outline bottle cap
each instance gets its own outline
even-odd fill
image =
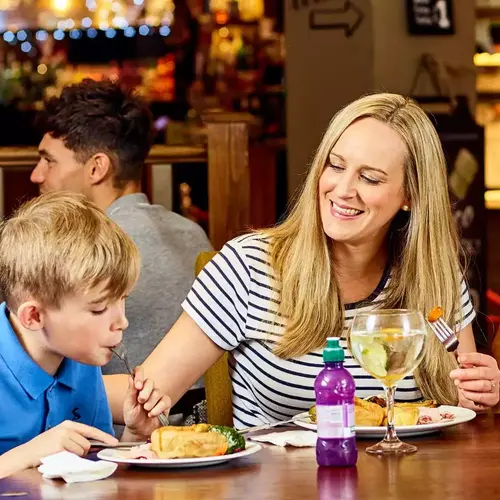
[[[340,339],[339,337],[328,337],[327,340],[327,345],[323,352],[323,358],[324,362],[343,362],[345,358],[344,349],[339,345]]]

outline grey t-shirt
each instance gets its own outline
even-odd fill
[[[127,347],[130,364],[133,368],[142,363],[170,329],[182,312],[181,305],[192,285],[195,272],[194,268],[197,255],[212,248],[206,235],[202,228],[193,222],[159,205],[151,205],[143,192],[124,196],[118,199],[107,208],[107,214],[131,237],[138,248],[141,256],[141,272],[139,280],[126,302],[126,316],[130,324],[124,333],[124,342]],[[109,364],[103,367],[103,374],[125,373],[124,364],[114,357]],[[202,379],[193,387],[203,387]]]

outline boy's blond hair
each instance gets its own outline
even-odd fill
[[[127,293],[137,281],[140,267],[139,253],[133,242],[122,229],[82,195],[61,192],[42,195],[24,204],[7,220],[0,225],[0,283],[5,300],[10,310],[16,310],[22,302],[30,298],[38,300],[45,306],[58,308],[64,298],[85,292],[104,284],[111,300],[118,299]]]

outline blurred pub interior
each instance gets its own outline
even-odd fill
[[[454,112],[449,116],[438,110],[436,121],[450,165],[450,185],[458,220],[475,260],[472,277],[483,322],[484,336],[490,344],[500,323],[500,159],[500,0],[449,0],[445,3],[453,8],[454,29],[445,36],[417,36],[408,29],[405,10],[413,1],[379,0],[122,0],[0,0],[0,181],[0,215],[8,215],[20,201],[38,193],[29,180],[39,138],[33,121],[45,97],[58,93],[62,87],[85,77],[119,79],[146,97],[155,119],[155,146],[207,146],[206,115],[227,114],[230,120],[251,116],[255,120],[249,127],[248,157],[252,190],[250,224],[256,227],[275,223],[282,217],[329,119],[340,106],[366,92],[383,89],[418,96],[422,105],[434,113],[443,103],[454,102]],[[151,200],[194,219],[209,231],[207,159],[195,162],[189,155],[178,162],[151,162],[145,172],[144,190]],[[306,26],[309,14],[319,4],[348,17],[342,19],[357,32],[321,30],[316,32]],[[454,83],[454,95],[442,86],[412,87],[420,66],[432,74],[432,63],[436,63]],[[462,164],[472,162],[477,175],[464,195],[455,183]],[[5,151],[32,152],[15,165]],[[474,133],[474,145],[448,139]]]
[[[204,111],[226,111],[251,112],[259,121],[258,140],[272,139],[277,147],[272,147],[273,163],[277,160],[284,189],[276,193],[273,211],[283,212],[286,202],[286,166],[285,151],[279,141],[284,138],[284,70],[283,9],[279,0],[156,0],[0,0],[0,117],[2,125],[0,147],[36,146],[40,140],[34,120],[46,97],[59,93],[62,87],[85,77],[119,79],[145,97],[155,118],[156,144],[196,144],[205,141],[201,116]],[[181,211],[182,197],[188,195],[201,223],[205,222],[207,206],[206,166],[184,162],[181,169],[172,165],[172,191],[168,196],[175,211]],[[3,201],[3,213],[7,215],[21,198],[37,194],[26,171],[4,169],[3,186],[8,188]]]

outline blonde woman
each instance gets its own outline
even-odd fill
[[[447,312],[447,321],[459,331],[461,369],[436,339],[432,338],[419,370],[400,383],[395,398],[407,402],[429,397],[448,404],[457,404],[479,410],[498,403],[500,371],[494,358],[477,353],[470,325],[475,315],[459,266],[459,245],[448,196],[445,161],[439,139],[427,115],[411,100],[391,93],[366,96],[343,108],[332,120],[317,151],[299,200],[286,221],[274,228],[230,240],[201,273],[183,305],[184,313],[143,365],[146,372],[174,402],[226,351],[230,351],[234,423],[239,428],[290,417],[309,408],[314,403],[313,380],[322,367],[321,353],[327,336],[340,335],[347,350],[346,334],[355,312],[388,307],[415,308],[425,313],[438,304]],[[363,397],[383,392],[379,383],[368,375],[347,352],[346,365],[356,379],[357,395]],[[115,376],[106,381],[112,406],[119,410],[125,382]]]

